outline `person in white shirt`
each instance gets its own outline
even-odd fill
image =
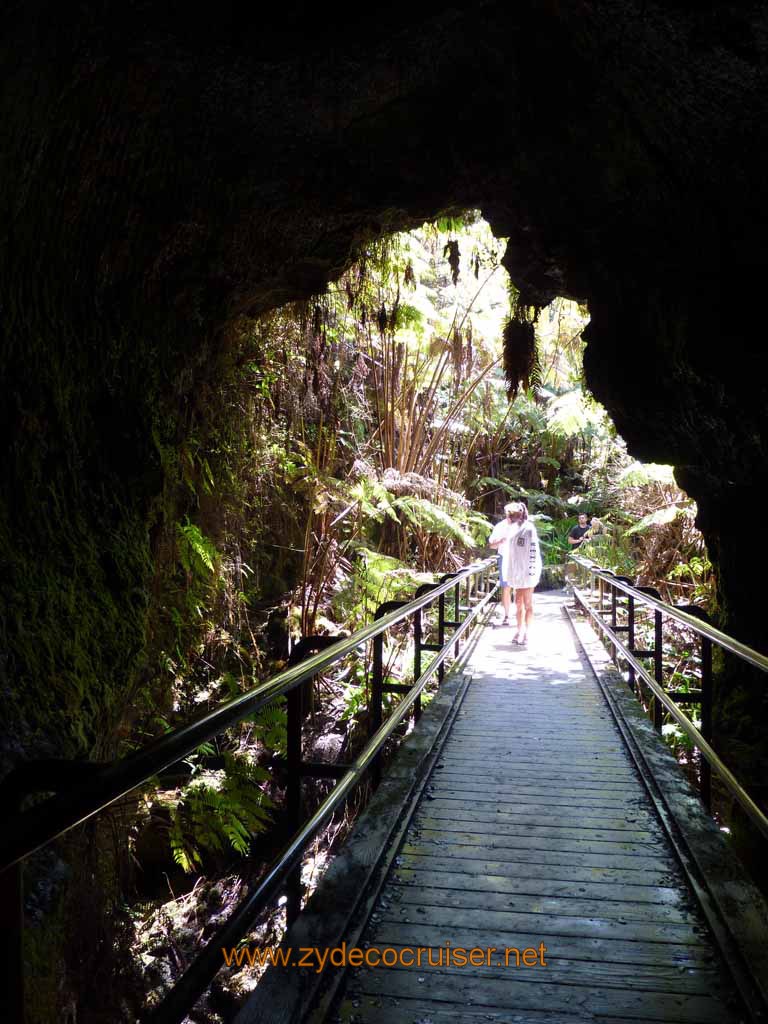
[[[509,621],[510,587],[514,589],[517,631],[512,642],[522,646],[526,645],[533,618],[533,592],[541,577],[542,565],[539,541],[535,525],[529,520],[526,506],[519,502],[512,502],[505,506],[505,520],[494,528],[488,543],[496,548],[501,557],[500,575],[502,584],[502,601],[505,611],[505,623]]]
[[[502,603],[504,614],[502,625],[508,625],[510,612],[511,600],[509,573],[510,542],[521,526],[510,515],[518,509],[518,503],[509,503],[504,508],[505,518],[495,525],[489,537],[489,545],[495,549],[498,556]]]
[[[539,541],[535,525],[528,518],[528,510],[523,503],[511,503],[517,505],[508,515],[518,528],[510,544],[509,563],[505,578],[515,592],[515,599],[517,630],[513,642],[522,646],[527,643],[529,631],[533,620],[533,592],[540,580],[542,569],[542,562]]]

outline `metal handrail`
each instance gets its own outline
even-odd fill
[[[326,650],[284,670],[252,690],[227,701],[195,722],[183,726],[160,738],[141,750],[101,769],[96,770],[93,778],[68,791],[56,795],[4,821],[0,847],[0,872],[10,867],[71,829],[87,820],[193,751],[200,745],[301,684],[376,636],[407,618],[459,583],[495,564],[494,557],[474,563],[420,597],[365,627]]]
[[[628,647],[616,633],[587,602],[576,589],[576,596],[580,604],[610,640],[611,645],[622,654],[624,659],[697,747],[705,760],[720,777],[726,787],[743,808],[763,836],[768,840],[768,817],[749,795],[691,720],[638,659],[635,652]],[[572,554],[571,559],[606,584],[625,593],[631,598],[694,629],[702,638],[715,643],[759,668],[768,672],[768,658],[700,620],[621,581],[592,562]]]
[[[221,950],[238,944],[248,925],[273,896],[293,866],[297,864],[307,844],[336,808],[349,794],[365,772],[374,764],[375,757],[417,700],[431,677],[440,670],[451,649],[496,594],[494,586],[471,611],[428,665],[384,723],[379,726],[365,747],[310,818],[291,839],[285,849],[270,865],[256,889],[237,907],[224,924],[209,941],[164,999],[147,1017],[147,1024],[174,1024],[183,1019],[222,966]],[[438,585],[425,596],[426,600],[418,599],[403,607],[402,614],[413,613],[445,592],[447,586],[455,586],[472,573],[464,571],[451,578],[446,585]],[[377,621],[384,622],[390,618],[388,614]],[[487,568],[487,563],[481,563],[481,568]],[[487,561],[495,563],[495,557]]]
[[[587,569],[591,574],[627,594],[672,618],[703,636],[707,637],[724,649],[746,661],[763,671],[768,672],[768,657],[724,633],[718,629],[673,606],[640,591],[636,588],[619,580],[614,576],[599,567],[597,563],[569,552],[568,557],[583,568]]]

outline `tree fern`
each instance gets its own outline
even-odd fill
[[[403,496],[394,503],[396,508],[402,511],[407,520],[415,527],[427,533],[453,540],[465,547],[470,548],[474,547],[474,540],[462,524],[443,508],[425,498],[413,496]]]

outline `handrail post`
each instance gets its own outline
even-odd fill
[[[627,621],[628,643],[629,652],[634,655],[636,650],[635,645],[635,600],[633,595],[628,595]],[[634,666],[629,664],[629,686],[632,691],[636,693],[636,675]]]
[[[458,581],[453,589],[454,607],[454,611],[453,618],[456,623],[460,623],[460,584]],[[454,643],[454,656],[458,658],[460,651],[460,639]],[[483,588],[485,593],[487,593],[487,588],[485,582]]]
[[[445,595],[441,594],[438,599],[438,643],[441,650],[445,645]],[[444,667],[445,663],[442,661],[438,667],[438,682],[442,684],[444,677]]]
[[[421,664],[422,646],[422,625],[421,608],[413,613],[414,656],[414,665],[413,670],[414,682],[420,678],[422,670]]]
[[[702,735],[707,742],[712,743],[712,720],[713,716],[712,699],[712,642],[710,638],[702,636],[701,641],[702,704],[701,731]],[[700,793],[707,810],[711,810],[711,767],[707,759],[701,754],[701,780]]]
[[[293,687],[286,695],[287,707],[287,789],[286,796],[288,819],[292,833],[297,832],[301,826],[302,818],[302,782],[301,771],[302,749],[302,721],[304,684]],[[286,876],[287,903],[286,908],[287,924],[290,926],[300,914],[302,889],[301,878],[301,860]]]
[[[712,743],[713,689],[712,639],[700,633],[701,699],[701,714],[700,733],[708,743]],[[711,765],[700,751],[700,796],[707,810],[711,811]],[[707,612],[698,606],[690,604],[678,606],[680,610],[711,626],[711,619]]]
[[[368,733],[372,736],[380,728],[383,718],[383,644],[384,633],[379,633],[373,640],[373,652],[370,719],[370,728]],[[371,767],[371,773],[374,787],[378,786],[381,780],[382,771],[381,762],[381,751],[376,757]]]
[[[662,626],[662,612],[654,608],[654,679],[661,688],[663,684],[663,649]],[[663,712],[663,704],[655,694],[653,700],[653,719],[654,727],[658,732],[662,732]]]

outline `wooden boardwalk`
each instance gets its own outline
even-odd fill
[[[482,1021],[561,1024],[587,1021],[734,1022],[742,1019],[731,986],[597,682],[582,661],[561,609],[562,597],[537,594],[538,617],[529,649],[513,649],[510,628],[486,629],[471,662],[472,682],[362,940],[380,949],[429,948],[437,961],[440,947],[495,948],[481,966],[430,965],[423,953],[421,965],[368,968],[352,971],[339,1014],[349,1024],[432,1024]],[[505,949],[541,949],[546,966],[516,966],[516,956]]]

